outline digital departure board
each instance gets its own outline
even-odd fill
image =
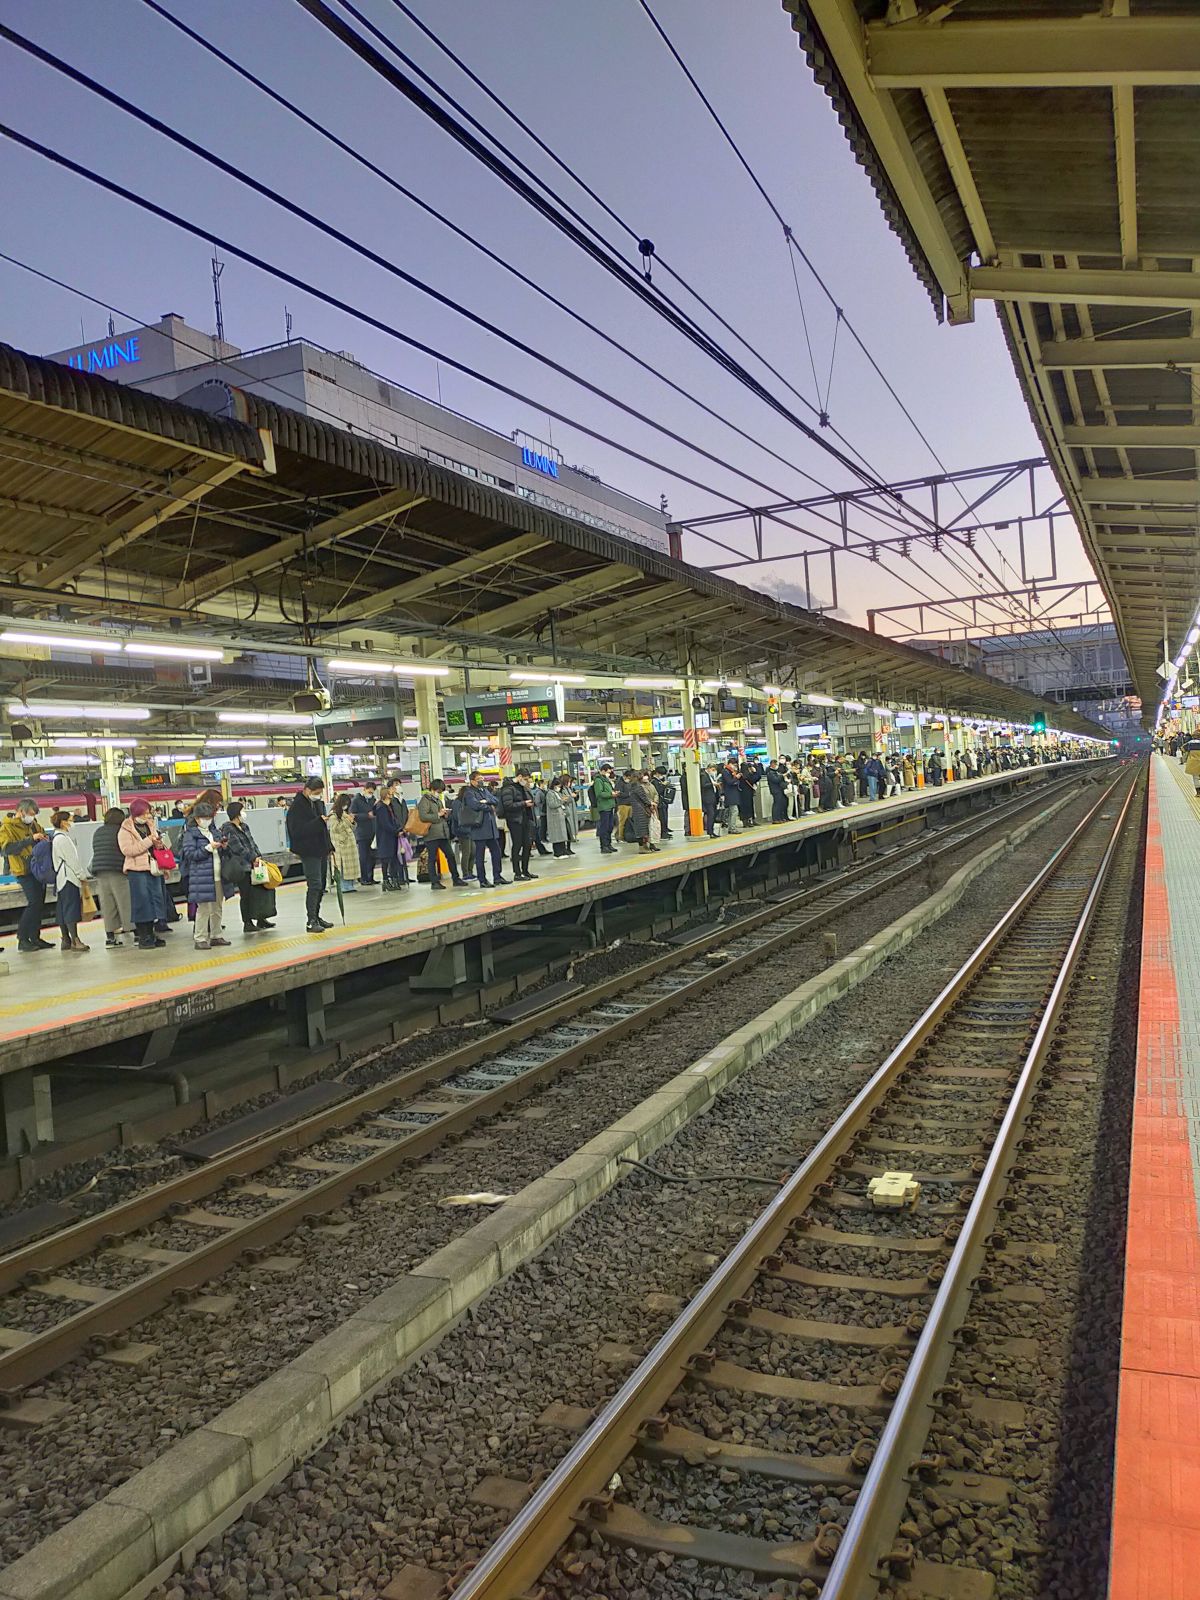
[[[552,685],[534,689],[526,688],[478,693],[445,702],[446,727],[451,731],[476,732],[508,727],[552,725],[562,720],[561,690]]]

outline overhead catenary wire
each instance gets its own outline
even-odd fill
[[[336,2],[406,67],[436,91],[451,106],[521,168],[522,177],[485,146],[405,74],[382,56],[322,0],[295,0],[301,7],[473,155],[596,259],[682,330],[679,310],[655,297],[646,298],[647,285],[622,262],[603,251],[598,254],[594,241],[603,237],[575,211],[565,208],[593,237],[580,240],[578,230],[569,219],[557,214],[558,201],[550,198],[545,182],[509,153],[504,146],[357,8],[350,0]],[[699,329],[698,340],[726,368],[866,484],[887,495],[889,488],[873,468],[864,470],[802,421]],[[392,0],[410,19],[414,14],[399,0]],[[527,178],[547,191],[544,195],[531,188]],[[919,592],[911,582],[902,578],[907,587]],[[938,581],[917,565],[924,575]]]
[[[752,510],[743,501],[676,468],[671,467],[549,405],[544,399],[534,399],[502,381],[478,370],[366,311],[215,232],[137,193],[6,124],[0,123],[0,135],[199,239],[210,242],[231,255],[396,340],[511,399],[541,411],[590,438],[743,511]],[[929,599],[901,573],[890,574],[925,599]],[[937,600],[929,600],[931,607],[938,607]]]
[[[743,429],[730,418],[709,405],[616,339],[503,257],[491,250],[479,240],[348,143],[326,128],[293,102],[184,22],[176,18],[157,0],[142,0],[150,9],[260,91],[300,120],[337,148],[445,226],[504,270],[614,348],[619,351],[691,403],[778,462],[831,492],[830,486],[795,465],[793,461]],[[838,434],[871,471],[870,464],[864,455]],[[935,583],[939,581],[916,562],[917,569]],[[827,381],[825,407],[828,403],[828,387],[832,377],[832,364]],[[819,390],[819,381],[813,365],[814,386]],[[796,265],[789,254],[794,279]],[[784,498],[783,491],[772,490],[780,498]],[[407,8],[398,0],[401,9],[410,14]],[[796,293],[800,296],[799,284],[796,278]],[[475,74],[470,75],[485,88]],[[537,135],[530,130],[530,137],[537,139]],[[833,522],[828,516],[820,519]],[[801,314],[803,318],[803,303],[801,298]],[[464,64],[463,71],[471,72]],[[818,537],[810,532],[809,537]]]
[[[837,315],[836,331],[843,321],[850,335],[942,472],[949,471],[940,455],[862,338],[811,258],[797,240],[793,231],[714,105],[696,78],[656,15],[649,0],[638,0],[639,5],[678,67],[696,94],[785,235],[789,248],[797,254],[822,290]],[[985,534],[1000,560],[1015,576],[1019,576],[993,536]],[[977,555],[980,566],[995,582],[1003,584],[1003,580],[982,556]],[[959,486],[954,485],[964,505],[969,505]],[[1020,615],[1019,608],[1014,601],[1011,609],[1013,616]]]

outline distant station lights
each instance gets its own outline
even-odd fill
[[[92,654],[117,654],[200,662],[219,662],[225,659],[225,650],[209,645],[115,638],[104,639],[67,632],[48,632],[19,629],[2,629],[0,633],[0,643],[15,644]]]

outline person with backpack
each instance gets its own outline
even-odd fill
[[[44,871],[44,857],[38,854],[49,849],[56,896],[57,918],[61,936],[61,948],[64,953],[86,953],[90,948],[78,936],[78,925],[82,915],[83,871],[75,842],[69,834],[74,819],[70,811],[60,810],[52,814],[52,833],[35,846],[31,865],[38,874]]]
[[[600,853],[617,853],[612,839],[616,818],[614,771],[611,765],[606,764],[599,769],[590,788],[589,798],[596,811]]]
[[[35,846],[47,838],[38,820],[38,808],[36,802],[26,799],[18,804],[17,811],[6,818],[0,828],[0,851],[8,871],[17,881],[25,901],[17,926],[18,952],[35,953],[53,948],[52,944],[41,937],[47,880],[39,879],[31,869],[30,862]]]

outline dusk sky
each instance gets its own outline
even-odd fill
[[[163,0],[167,7],[497,251],[791,463],[775,461],[608,348],[238,78],[137,0],[0,0],[0,18],[191,137],[566,366],[722,458],[717,466],[652,432],[236,184],[11,46],[0,44],[6,122],[662,464],[651,468],[451,371],[439,374],[443,402],[506,433],[523,427],[613,483],[685,517],[728,509],[722,501],[673,477],[676,470],[748,503],[819,492],[804,473],[838,489],[852,486],[847,473],[612,280],[289,0]],[[781,230],[634,0],[409,0],[413,9],[594,188],[811,400],[818,397]],[[940,327],[776,0],[657,0],[661,20],[846,312],[949,468],[1041,455],[991,306],[969,328]],[[117,329],[176,311],[204,330],[213,328],[209,251],[203,243],[0,140],[6,224],[0,249],[121,309]],[[283,340],[285,303],[303,335],[436,398],[439,378],[429,358],[231,257],[222,278],[226,337],[246,349]],[[886,478],[899,479],[937,470],[936,463],[843,329],[832,368],[831,420]],[[103,335],[107,313],[0,261],[0,340],[42,353]],[[626,240],[418,31],[390,0],[358,0],[359,8],[616,243]],[[881,570],[853,561],[841,567],[840,609],[860,621],[867,607],[919,598]],[[803,267],[800,278],[820,389],[828,382],[835,314]],[[964,592],[970,585],[929,551],[920,556],[936,583],[899,560],[896,566],[924,593]],[[1059,575],[1087,573],[1076,535],[1059,524]],[[800,406],[740,349],[735,352],[782,397]],[[997,508],[1011,513],[1024,505],[1017,491]],[[795,578],[781,563],[765,572]]]

